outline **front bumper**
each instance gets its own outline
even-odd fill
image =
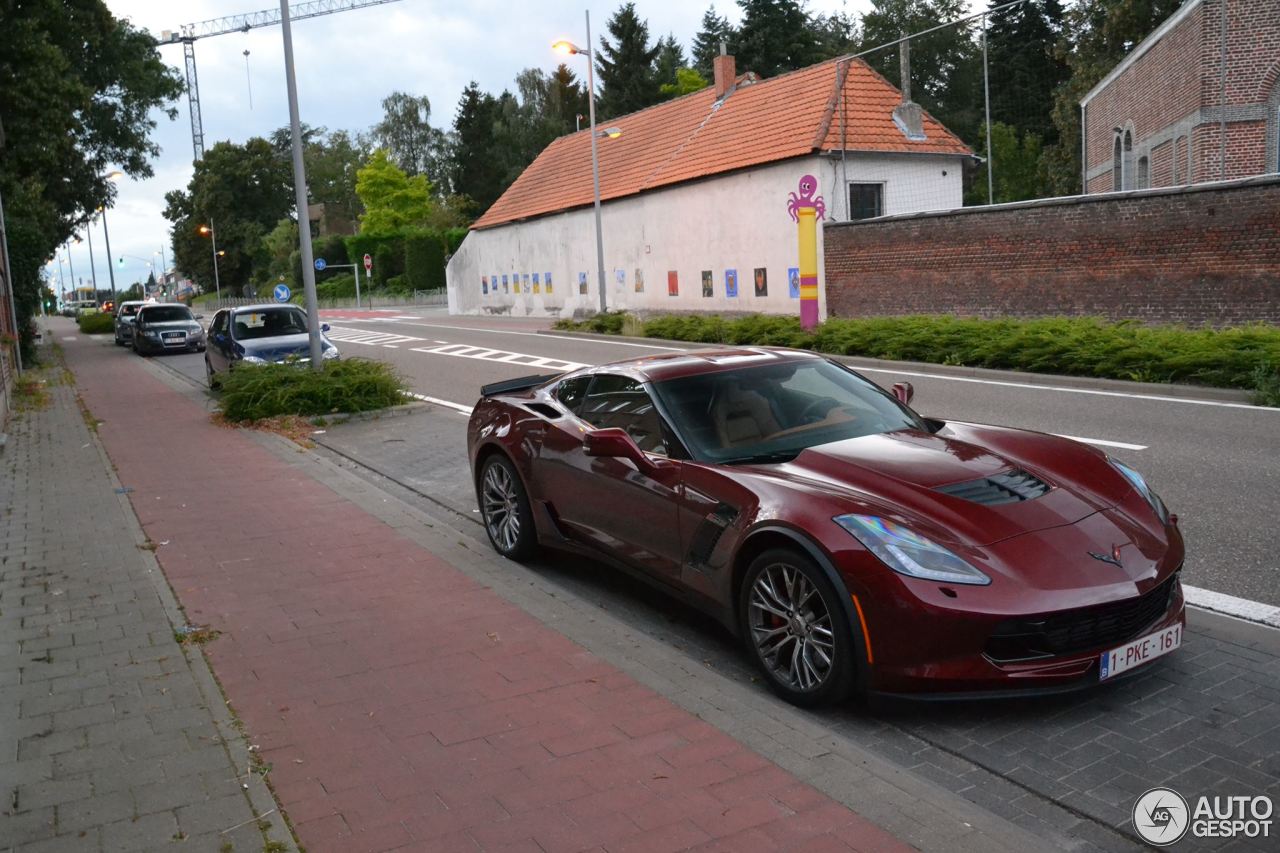
[[[142,335],[137,336],[137,342],[140,350],[151,353],[162,352],[197,352],[205,350],[205,338],[203,334],[195,335],[189,335],[184,333],[179,336],[162,337],[157,339]],[[133,332],[131,330],[129,339],[132,339]]]

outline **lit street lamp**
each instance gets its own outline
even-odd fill
[[[600,305],[601,313],[607,310],[606,285],[602,229],[600,185],[594,95],[594,56],[591,39],[589,9],[585,14],[587,47],[585,51],[567,40],[556,41],[552,46],[553,50],[565,56],[585,54],[588,62],[587,76],[589,103],[589,119],[592,165],[597,258]]]
[[[198,232],[211,238],[212,244],[213,263],[215,276],[216,299],[220,302],[220,281],[218,267],[218,256],[225,255],[225,251],[221,253],[217,250],[216,241],[216,234],[212,225],[212,218],[209,225],[202,225],[197,228]]]

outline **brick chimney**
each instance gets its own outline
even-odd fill
[[[727,54],[727,48],[725,42],[720,43],[720,54],[713,61],[715,95],[717,100],[723,99],[733,87],[736,79],[736,68],[734,56]]]

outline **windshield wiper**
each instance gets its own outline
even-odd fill
[[[720,464],[734,465],[743,464],[759,464],[780,463],[792,461],[798,456],[800,451],[777,451],[769,453],[764,453],[732,458],[724,461]]]

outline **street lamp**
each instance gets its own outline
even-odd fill
[[[602,313],[607,310],[606,285],[602,229],[599,169],[594,94],[594,58],[591,39],[589,9],[585,13],[587,47],[585,51],[567,40],[559,40],[552,45],[553,50],[565,56],[586,54],[588,65],[587,75],[589,104],[589,120],[592,164],[596,241],[600,307]]]
[[[197,230],[201,234],[211,237],[212,245],[213,262],[215,277],[216,298],[220,303],[220,281],[218,267],[218,257],[226,252],[219,253],[216,244],[216,234],[210,219],[210,225],[200,225]]]
[[[110,262],[111,253],[105,206],[97,208],[102,214],[102,221],[104,232],[104,237],[108,258],[108,265],[112,295],[112,302],[117,303],[117,296],[114,278],[114,269]],[[123,173],[118,170],[114,170],[107,173],[104,177],[109,182],[117,182],[124,177]]]

